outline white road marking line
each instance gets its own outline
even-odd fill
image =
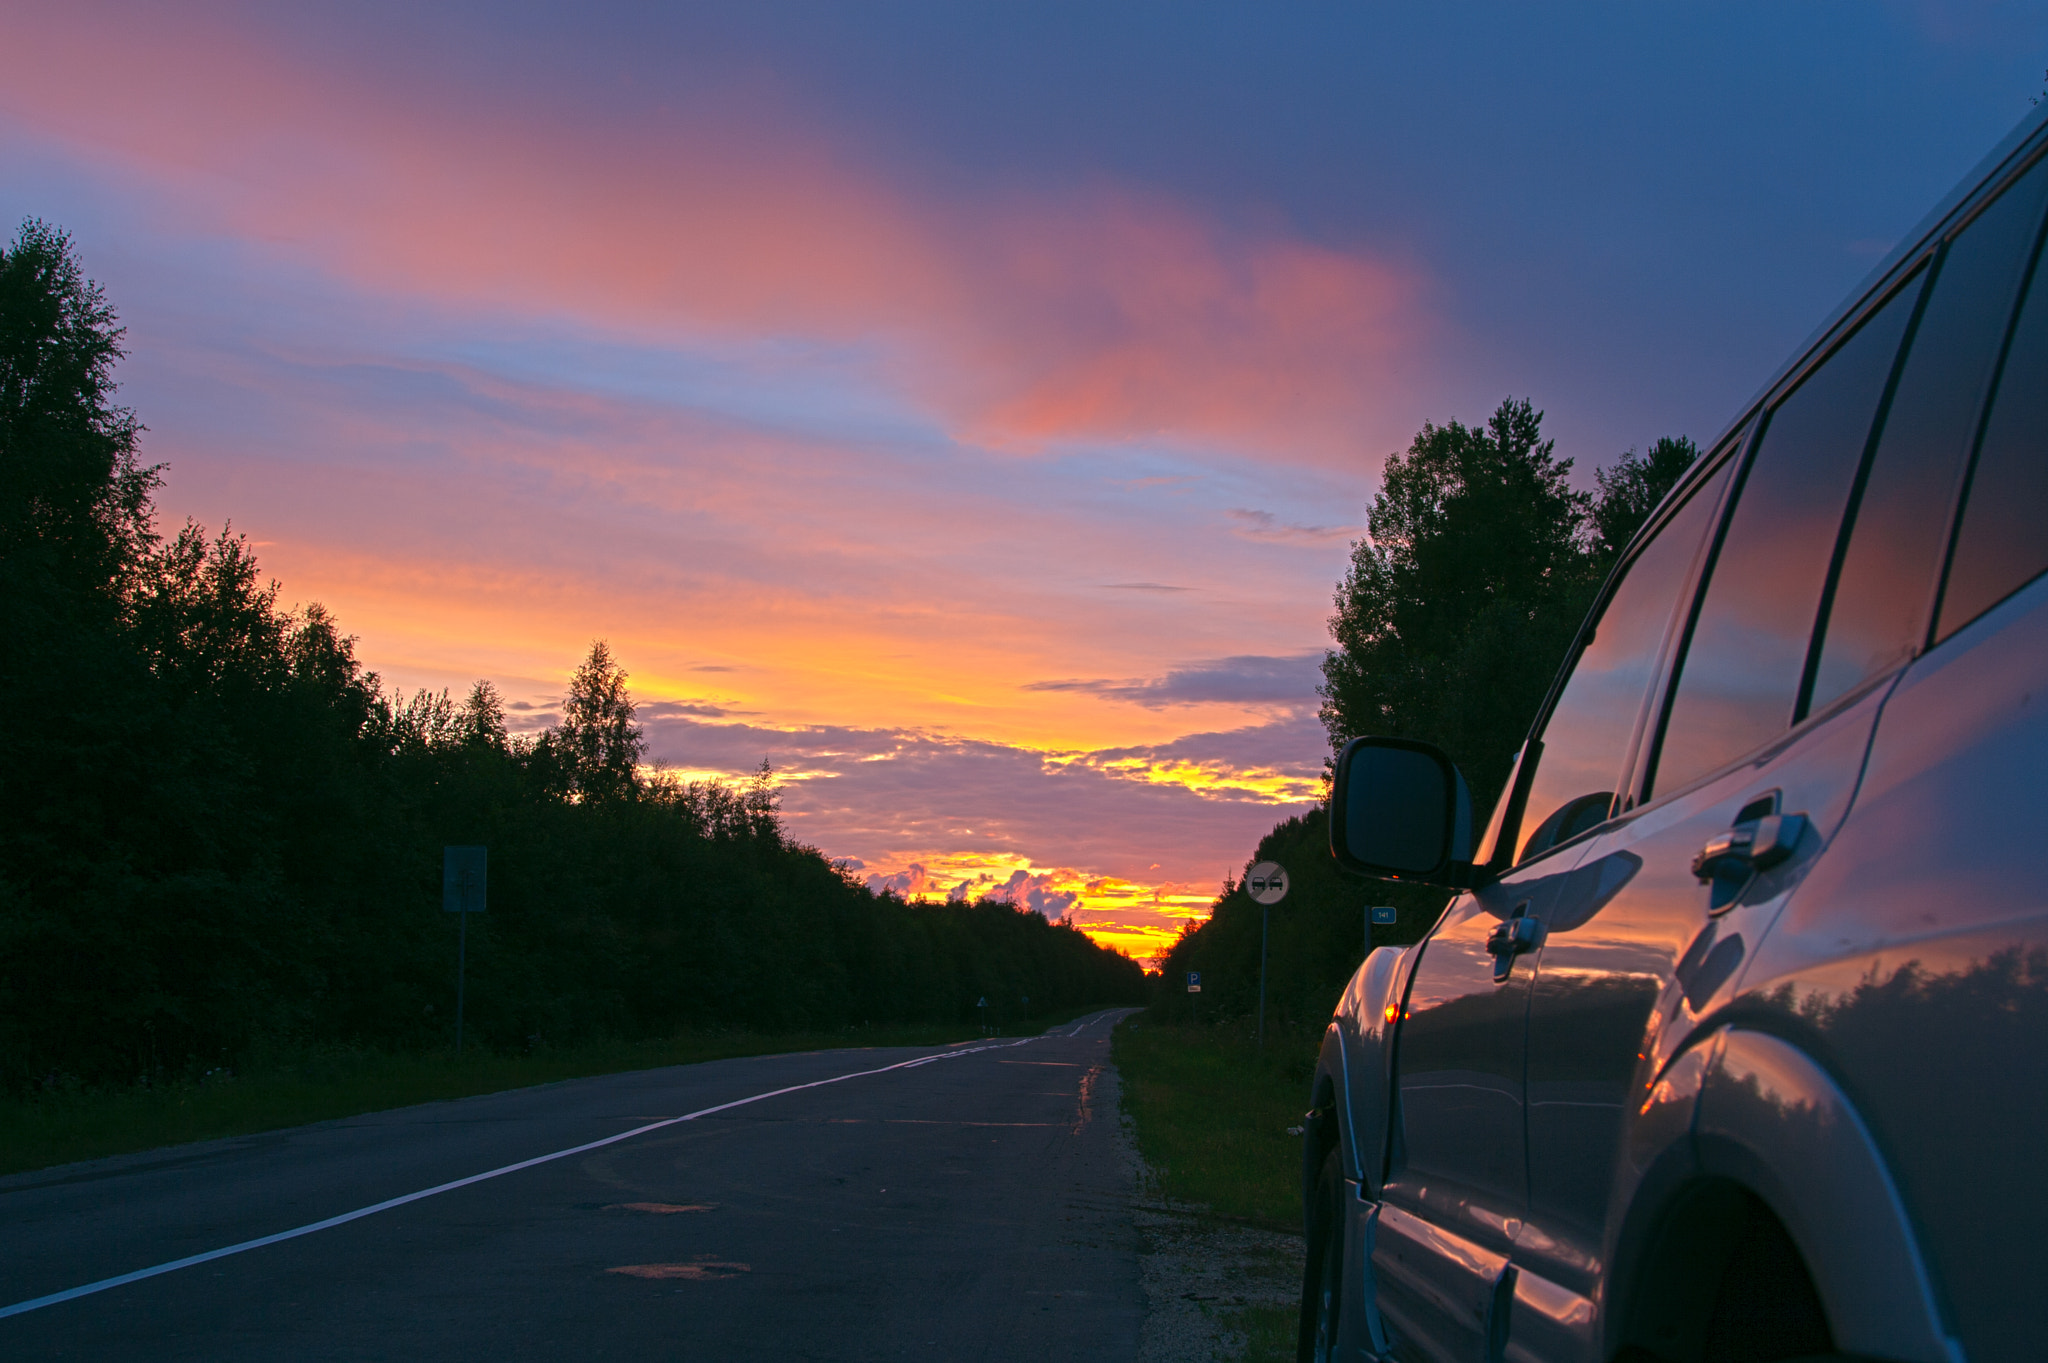
[[[0,1308],[0,1318],[26,1313],[153,1277],[279,1243],[352,1222],[391,1209],[519,1171],[622,1142],[650,1132],[786,1094],[928,1064],[947,1059],[1026,1044],[1041,1038],[1031,1038],[938,1053],[876,1068],[785,1087],[709,1107],[677,1117],[652,1122],[621,1133],[389,1199],[305,1225],[17,1303]]]

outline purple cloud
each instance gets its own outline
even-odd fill
[[[1025,684],[1028,691],[1080,692],[1152,707],[1213,703],[1307,706],[1316,705],[1322,649],[1284,655],[1243,655],[1196,662],[1151,679],[1078,679],[1041,681]]]

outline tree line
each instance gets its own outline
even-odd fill
[[[502,700],[488,681],[465,695],[388,692],[322,607],[285,608],[243,536],[192,525],[160,534],[153,499],[164,469],[142,462],[138,418],[113,400],[123,331],[62,232],[32,219],[0,253],[0,907],[0,1087],[17,1091],[58,1080],[125,1082],[238,1063],[256,1049],[313,1044],[422,1048],[452,1036],[455,917],[440,912],[441,847],[451,843],[490,847],[489,911],[469,923],[467,1032],[499,1049],[662,1035],[692,1024],[782,1029],[974,1018],[980,998],[1012,1015],[1141,998],[1140,967],[1070,927],[1000,901],[935,906],[872,893],[785,828],[768,766],[749,783],[687,782],[649,768],[625,672],[600,640],[573,676],[559,723],[532,736],[509,735]]]
[[[1571,486],[1572,459],[1558,457],[1530,400],[1508,399],[1480,426],[1426,423],[1405,452],[1391,456],[1335,598],[1319,713],[1335,753],[1354,737],[1372,734],[1422,738],[1442,746],[1466,775],[1478,811],[1489,809],[1599,588],[1641,525],[1700,452],[1690,438],[1663,438],[1596,471],[1590,493]],[[1396,924],[1370,929],[1374,944],[1413,942],[1429,929],[1445,902],[1441,891],[1341,877],[1327,849],[1327,803],[1275,826],[1247,861],[1278,860],[1292,879],[1288,899],[1270,913],[1268,1022],[1319,1032],[1343,986],[1368,949],[1365,910],[1374,903],[1396,909]],[[1155,1008],[1170,1016],[1244,1017],[1257,1006],[1261,912],[1234,880],[1226,882],[1206,921],[1187,930],[1164,958]],[[1190,969],[1205,977],[1199,1001],[1183,991]]]

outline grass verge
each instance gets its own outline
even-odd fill
[[[1263,1054],[1252,1041],[1221,1028],[1165,1025],[1139,1014],[1120,1025],[1112,1038],[1125,1109],[1131,1116],[1139,1149],[1167,1199],[1206,1207],[1212,1215],[1298,1236],[1301,1225],[1299,1137],[1287,1131],[1301,1124],[1314,1057],[1300,1038],[1275,1038]],[[1240,1357],[1250,1363],[1282,1363],[1295,1357],[1297,1309],[1249,1303],[1217,1312],[1226,1327],[1244,1340]]]
[[[1278,1308],[1266,1306],[1250,1306],[1236,1313],[1231,1324],[1247,1338],[1242,1357],[1243,1363],[1294,1363],[1297,1358],[1299,1308]]]
[[[979,1027],[971,1024],[896,1026],[789,1033],[734,1031],[691,1032],[660,1040],[606,1042],[520,1054],[499,1054],[472,1049],[459,1058],[449,1052],[395,1053],[345,1048],[309,1049],[274,1057],[237,1074],[187,1083],[49,1092],[24,1099],[0,1099],[0,1175],[181,1143],[261,1132],[426,1102],[484,1094],[573,1078],[746,1056],[842,1048],[939,1045],[978,1038]],[[1007,1030],[1009,1035],[1030,1035],[1094,1010],[1084,1009]]]
[[[1117,1027],[1113,1042],[1126,1107],[1134,1123],[1139,1151],[1161,1180],[1161,1191],[1174,1200],[1206,1205],[1213,1213],[1297,1234],[1303,1217],[1299,1192],[1300,1144],[1287,1128],[1300,1126],[1314,1059],[1298,1039],[1276,1038],[1262,1054],[1251,1041],[1221,1028],[1165,1025],[1138,1014]]]

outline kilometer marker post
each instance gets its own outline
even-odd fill
[[[1372,925],[1376,924],[1391,925],[1398,922],[1398,910],[1396,906],[1379,906],[1367,905],[1365,911],[1364,940],[1364,952],[1368,957],[1373,949]]]

